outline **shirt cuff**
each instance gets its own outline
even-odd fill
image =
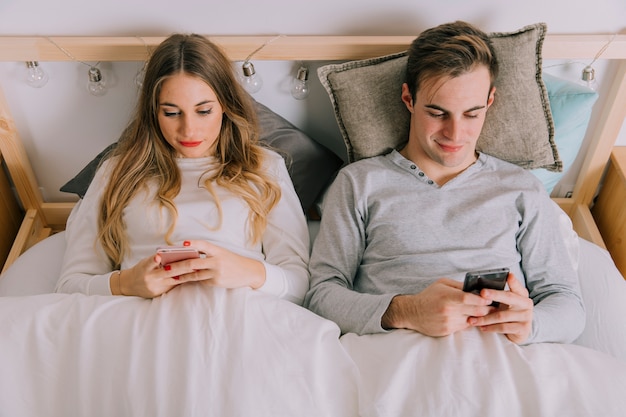
[[[112,295],[110,284],[110,278],[113,274],[118,272],[114,271],[110,274],[94,276],[91,278],[87,287],[87,295]]]
[[[279,297],[283,297],[286,290],[286,286],[285,284],[286,278],[282,269],[278,266],[263,262],[265,269],[265,275],[266,277],[265,282],[258,290],[263,291],[261,292],[272,294]]]

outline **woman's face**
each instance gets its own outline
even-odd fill
[[[214,154],[215,144],[220,132],[223,115],[223,110],[212,88],[200,78],[183,73],[179,73],[168,78],[163,82],[158,99],[158,120],[161,131],[166,140],[175,150],[178,157],[193,158],[210,156]]]

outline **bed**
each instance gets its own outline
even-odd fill
[[[541,24],[499,36],[506,42],[524,42],[537,59],[529,62],[540,70],[541,60],[593,59],[600,49],[615,68],[602,107],[592,109],[599,114],[585,145],[578,141],[573,156],[559,146],[561,161],[550,145],[554,159],[545,163],[539,176],[556,171],[566,158],[569,165],[577,156],[582,162],[574,190],[568,198],[554,198],[572,261],[578,272],[588,315],[584,333],[572,344],[539,344],[519,347],[498,336],[469,331],[438,339],[400,330],[381,335],[340,334],[338,326],[294,304],[248,290],[200,290],[192,285],[177,288],[156,300],[52,293],[65,249],[64,226],[74,204],[46,202],[40,194],[35,175],[7,104],[0,89],[0,152],[19,205],[6,204],[7,217],[23,209],[23,220],[13,240],[0,281],[0,415],[95,416],[208,416],[499,416],[621,416],[626,408],[626,284],[607,250],[590,210],[626,112],[626,34],[613,37],[608,48],[606,35],[550,35]],[[237,62],[262,45],[254,59],[328,62],[318,69],[318,76],[328,93],[347,148],[348,162],[383,151],[359,139],[361,123],[348,112],[353,103],[345,92],[354,90],[348,79],[370,88],[367,72],[372,70],[380,84],[381,65],[398,67],[412,36],[210,36]],[[70,59],[55,44],[72,51],[73,58],[88,61],[144,61],[146,46],[157,45],[164,37],[57,37],[52,44],[46,37],[0,37],[0,61],[62,61]],[[531,72],[542,115],[549,115],[545,128],[551,137],[558,136],[568,119],[584,120],[583,136],[591,115],[556,116],[558,81]],[[318,185],[315,202],[308,201],[306,209],[317,208],[324,189]],[[309,219],[311,239],[315,238],[318,222],[312,214]],[[335,161],[326,168],[328,182],[337,166]],[[298,130],[283,121],[282,129]],[[590,113],[595,97],[586,105]]]

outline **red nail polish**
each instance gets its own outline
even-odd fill
[[[168,271],[171,270],[171,266],[168,264],[163,266],[164,270]]]
[[[173,279],[178,280],[181,278],[178,276],[174,276]]]
[[[183,244],[183,246],[189,246],[191,245],[190,241],[184,241]]]

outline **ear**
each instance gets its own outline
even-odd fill
[[[488,96],[487,107],[488,109],[493,103],[495,98],[495,94],[496,88],[495,86],[491,88],[491,89]]]
[[[413,99],[408,87],[408,83],[403,83],[402,87],[402,91],[401,98],[403,102],[411,113],[413,113]]]

